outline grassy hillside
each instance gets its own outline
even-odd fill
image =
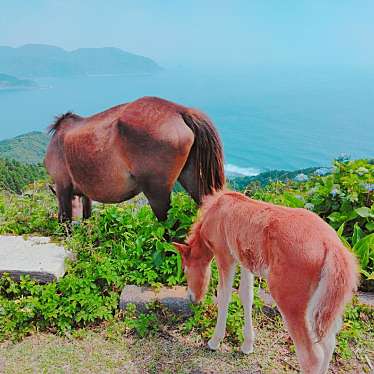
[[[29,184],[35,181],[46,178],[46,172],[44,166],[37,164],[23,164],[19,162],[14,160],[0,159],[0,189],[17,193],[21,193],[22,190]]]
[[[41,163],[43,162],[44,157],[47,146],[49,142],[49,138],[48,135],[41,132],[33,132],[21,135],[14,138],[0,141],[0,158],[14,159],[20,162],[32,164]]]

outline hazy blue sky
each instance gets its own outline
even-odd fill
[[[193,0],[189,1],[167,0],[23,0],[0,0],[0,45],[18,46],[27,43],[48,43],[66,48],[114,46],[153,58],[162,64],[170,65],[241,66],[252,64],[321,64],[374,65],[374,0],[368,0],[226,0]]]

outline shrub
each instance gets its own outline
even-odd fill
[[[64,234],[64,227],[60,226],[57,221],[57,208],[55,196],[50,193],[46,183],[43,182],[33,183],[22,195],[18,195],[5,191],[0,191],[0,235],[5,233],[17,235],[34,234],[52,236],[60,236]]]
[[[196,214],[196,205],[183,193],[174,194],[168,220],[162,224],[157,221],[148,205],[140,207],[132,204],[122,204],[115,206],[98,206],[91,219],[73,228],[71,236],[65,237],[64,228],[56,223],[56,205],[50,204],[50,197],[44,188],[36,190],[32,196],[15,197],[3,193],[0,207],[6,216],[1,225],[1,232],[20,234],[40,233],[54,235],[76,253],[76,261],[68,263],[67,273],[61,280],[45,285],[38,284],[24,276],[19,284],[4,275],[0,280],[0,340],[9,338],[17,339],[36,329],[63,332],[113,318],[118,308],[120,290],[127,283],[142,285],[146,284],[153,285],[161,283],[172,285],[184,282],[180,259],[173,246],[164,239],[165,232],[171,237],[184,237]],[[144,317],[144,324],[150,322]],[[177,222],[179,228],[173,229]]]

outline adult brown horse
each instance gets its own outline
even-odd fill
[[[199,205],[202,197],[222,188],[225,181],[223,167],[223,155],[221,141],[213,124],[202,112],[155,97],[144,97],[133,102],[120,105],[89,117],[82,117],[70,112],[58,117],[50,129],[52,138],[47,150],[45,161],[46,167],[55,184],[59,208],[58,216],[60,221],[72,221],[72,201],[75,196],[83,196],[83,218],[88,218],[91,213],[91,200],[107,203],[115,203],[127,200],[141,192],[145,194],[158,220],[165,220],[170,206],[170,194],[177,179]]]

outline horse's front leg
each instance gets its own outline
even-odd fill
[[[245,320],[243,330],[244,340],[240,350],[244,353],[248,354],[253,352],[253,348],[255,335],[252,323],[252,316],[253,294],[253,284],[254,278],[253,274],[242,266],[241,267],[241,276],[239,290],[239,294],[244,311],[244,318]]]
[[[71,223],[72,219],[72,202],[73,194],[72,187],[70,186],[66,187],[58,185],[56,185],[56,193],[58,201],[58,219],[60,223]]]
[[[85,196],[82,197],[83,211],[83,217],[82,217],[85,221],[85,219],[89,219],[91,215],[92,211],[92,200]]]
[[[171,188],[167,186],[154,185],[146,184],[142,189],[149,202],[150,205],[158,221],[163,222],[167,219],[168,211],[171,205]],[[166,241],[170,241],[171,239],[169,234],[166,230],[163,236]]]
[[[170,207],[171,198],[171,187],[164,185],[153,184],[147,183],[148,184],[143,184],[142,189],[149,202],[150,205],[155,215],[160,222],[165,221],[167,218],[168,211]]]
[[[235,273],[236,263],[232,260],[224,262],[226,263],[221,263],[217,258],[217,263],[220,277],[219,282],[217,302],[218,308],[218,316],[213,336],[208,343],[208,347],[213,350],[217,350],[219,346],[225,335],[227,315],[228,311],[228,307],[231,297],[233,280]]]

